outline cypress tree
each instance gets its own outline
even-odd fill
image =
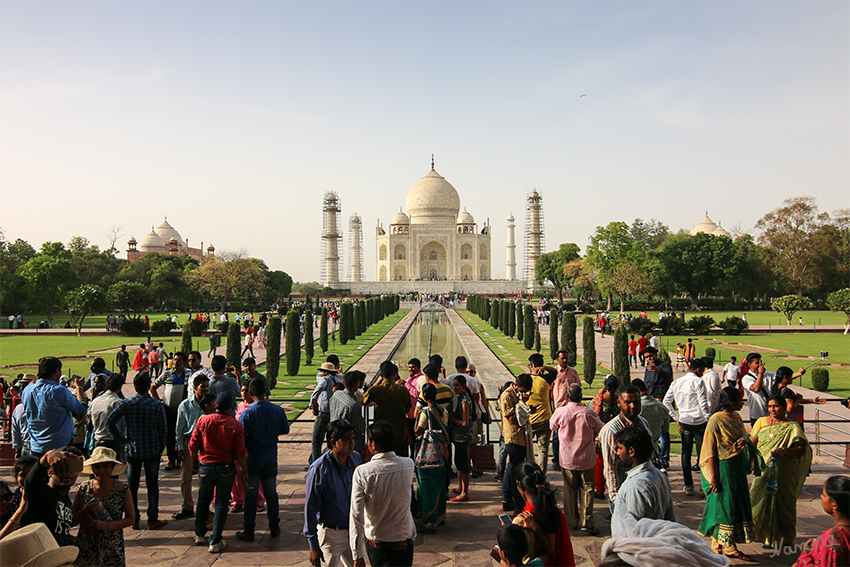
[[[187,324],[183,326],[182,335],[182,342],[181,349],[185,356],[188,357],[189,353],[193,350],[192,337],[190,326],[191,325]]]
[[[280,358],[280,349],[282,322],[280,317],[275,316],[270,319],[266,331],[266,376],[268,383],[270,389],[274,389],[279,374]]]
[[[346,329],[348,336],[348,340],[350,341],[355,339],[357,335],[356,330],[356,322],[355,317],[354,306],[351,302],[346,304],[347,314],[347,325]]]
[[[514,301],[508,301],[508,336],[512,338],[516,335],[516,314],[517,310]]]
[[[305,363],[307,366],[311,365],[314,354],[313,314],[312,310],[308,309],[305,313],[304,318],[304,341]]]
[[[500,318],[499,314],[500,308],[500,300],[494,300],[491,306],[490,317],[490,325],[494,328],[498,328]]]
[[[525,350],[531,350],[534,346],[536,322],[535,312],[531,304],[526,304],[524,308],[524,323],[523,342]]]
[[[358,303],[354,308],[355,334],[358,336],[362,334],[365,330],[364,309],[362,303]]]
[[[524,344],[524,304],[520,302],[516,310],[516,334],[517,340]]]
[[[482,314],[481,318],[485,321],[489,321],[491,313],[491,304],[489,298],[482,299]]]
[[[566,351],[567,355],[567,364],[572,367],[576,366],[577,356],[576,329],[576,318],[574,312],[566,312],[562,314],[561,333],[561,341],[562,349]]]
[[[338,328],[339,339],[341,345],[347,344],[349,335],[347,330],[349,315],[347,309],[348,302],[344,302],[339,305]]]
[[[583,320],[583,373],[584,381],[591,386],[596,373],[596,358],[594,320],[587,315]]]
[[[301,350],[300,324],[298,312],[293,308],[287,313],[286,324],[286,343],[285,352],[287,375],[292,376],[297,375],[300,366]]]
[[[541,344],[540,327],[538,323],[535,327],[535,333],[534,348],[535,352],[540,353],[541,349]]]
[[[501,302],[500,309],[500,329],[507,337],[508,333],[508,320],[509,306],[510,302],[506,300]]]
[[[630,367],[628,359],[628,336],[625,324],[619,324],[614,335],[614,374],[619,378],[621,386],[627,384],[631,381],[630,374]]]
[[[323,354],[327,353],[328,349],[328,309],[325,305],[323,308],[322,306],[320,325],[320,336],[319,340],[321,349]]]
[[[550,356],[553,361],[557,359],[558,351],[560,350],[558,338],[558,310],[553,308],[554,309],[550,309],[550,316],[549,320],[550,326]]]
[[[234,366],[238,369],[241,368],[241,352],[242,348],[241,343],[240,325],[232,323],[228,326],[228,328],[226,349],[227,367]]]

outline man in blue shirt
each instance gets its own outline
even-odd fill
[[[307,487],[305,505],[305,523],[304,532],[310,546],[310,561],[313,566],[319,567],[323,562],[329,565],[336,565],[341,561],[343,565],[350,566],[354,563],[349,541],[349,516],[353,474],[356,467],[361,464],[361,457],[354,449],[355,428],[345,420],[339,420],[330,422],[327,433],[328,451],[323,454],[310,466],[306,481]]]
[[[141,516],[138,504],[138,492],[142,467],[144,467],[146,485],[148,492],[148,530],[158,529],[166,525],[167,521],[158,519],[158,503],[159,499],[158,476],[161,457],[166,441],[167,428],[166,417],[162,403],[150,396],[151,379],[149,373],[143,372],[134,377],[133,384],[136,394],[120,403],[107,418],[107,426],[113,438],[126,446],[126,459],[128,466],[128,481],[135,510],[135,521],[132,527],[137,530]],[[127,432],[126,439],[122,433],[119,423],[124,418]]]
[[[188,443],[195,426],[200,417],[204,414],[204,409],[200,404],[202,397],[209,391],[209,379],[204,373],[198,373],[193,377],[194,396],[182,401],[178,408],[177,421],[175,427],[175,438],[181,465],[181,483],[182,509],[171,517],[178,520],[194,517],[194,503],[192,495],[192,479],[194,464],[188,449]]]
[[[166,368],[158,378],[152,384],[150,392],[154,399],[160,400],[158,389],[161,385],[165,385],[163,403],[167,421],[168,431],[166,443],[167,449],[168,463],[164,470],[172,470],[176,468],[179,455],[175,440],[175,436],[178,409],[182,401],[186,399],[190,388],[189,378],[193,373],[186,365],[186,355],[181,352],[175,352],[173,358],[174,364],[173,368]]]
[[[329,402],[334,390],[334,386],[341,381],[337,374],[337,370],[332,362],[325,362],[320,366],[317,378],[317,384],[311,396],[310,402],[313,414],[315,418],[312,439],[312,449],[308,464],[314,462],[321,454],[327,428],[330,418],[330,411]]]
[[[44,357],[39,361],[38,378],[35,384],[25,388],[22,401],[30,435],[30,448],[33,455],[39,458],[52,449],[60,449],[70,444],[74,434],[74,424],[72,415],[81,416],[87,412],[87,399],[84,391],[82,377],[76,380],[76,399],[67,388],[58,384],[62,371],[62,362],[56,357]]]
[[[255,377],[249,384],[251,394],[255,401],[241,415],[239,420],[244,430],[247,455],[247,466],[248,480],[244,485],[245,499],[243,525],[244,531],[236,533],[236,538],[245,541],[253,541],[257,508],[257,499],[261,481],[268,506],[267,512],[270,536],[277,537],[280,533],[279,503],[276,479],[278,470],[277,447],[278,437],[289,433],[290,427],[284,409],[268,400],[268,392],[264,380]]]

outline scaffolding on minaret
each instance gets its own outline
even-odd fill
[[[349,255],[348,278],[348,282],[359,282],[363,281],[363,267],[364,263],[363,254],[363,239],[362,222],[359,215],[356,213],[349,219],[349,226],[348,243],[350,255]]]
[[[324,194],[323,203],[323,225],[321,245],[321,284],[325,287],[332,287],[340,282],[339,277],[342,259],[340,253],[342,238],[340,223],[341,203],[335,191],[329,191]]]
[[[542,203],[542,197],[538,189],[533,189],[527,198],[525,225],[525,253],[524,280],[530,282],[535,281],[535,272],[536,262],[545,248],[545,244],[544,225]]]

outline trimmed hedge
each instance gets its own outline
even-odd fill
[[[829,369],[822,367],[817,367],[812,370],[811,375],[813,389],[822,392],[827,392],[829,387]]]
[[[595,378],[596,370],[596,360],[595,337],[594,321],[592,317],[587,316],[583,318],[583,373],[584,381],[590,386]]]

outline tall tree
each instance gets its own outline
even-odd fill
[[[281,317],[275,316],[270,318],[266,331],[266,377],[268,381],[270,389],[275,389],[277,378],[279,376],[280,356],[280,349],[282,325]]]
[[[626,325],[621,323],[617,325],[614,337],[614,372],[619,379],[621,384],[628,384],[630,381],[630,367],[628,357],[628,337]]]
[[[310,367],[314,354],[313,316],[312,310],[307,309],[304,314],[304,342],[305,364]]]
[[[230,322],[227,333],[226,346],[227,367],[241,368],[241,354],[242,350],[240,326],[238,323]],[[189,338],[190,343],[191,345],[191,338]],[[185,327],[189,327],[188,323]]]
[[[203,265],[190,273],[187,277],[190,286],[198,292],[216,299],[223,308],[232,296],[237,296],[247,299],[256,299],[265,285],[266,275],[258,264],[250,258],[242,257],[220,257],[216,256],[205,261]]]
[[[557,354],[560,349],[558,337],[558,311],[554,308],[550,310],[549,324],[550,322],[550,337],[549,341],[550,347],[550,357],[553,361],[557,359]]]
[[[827,297],[826,304],[829,309],[834,312],[841,311],[845,313],[847,317],[847,319],[844,324],[844,334],[847,335],[850,330],[850,288],[844,288],[833,292]]]
[[[520,302],[517,306],[516,311],[516,332],[517,340],[524,344],[525,323],[524,320],[524,303]]]
[[[33,305],[43,310],[51,328],[57,328],[53,316],[54,312],[64,306],[66,293],[77,286],[79,282],[79,277],[72,265],[71,254],[62,243],[45,242],[37,255],[29,259],[18,271],[20,275],[26,283],[29,296]]]
[[[830,216],[826,213],[818,214],[816,199],[810,196],[804,196],[785,200],[782,206],[770,212],[757,222],[756,229],[763,231],[758,241],[768,250],[768,257],[775,274],[789,283],[799,297],[803,292],[818,285],[820,276],[817,263],[818,253],[823,243],[818,233],[822,226],[830,222]]]
[[[319,339],[320,343],[320,348],[323,354],[326,354],[328,350],[328,310],[327,306],[323,306],[321,311],[320,330],[320,335]]]
[[[659,253],[660,266],[663,276],[679,290],[687,293],[691,300],[691,309],[698,309],[698,298],[700,294],[711,292],[726,281],[734,268],[733,264],[735,257],[732,240],[727,237],[702,233],[669,242]]]
[[[85,317],[90,313],[103,310],[107,304],[106,294],[101,286],[89,284],[84,284],[79,287],[69,292],[66,297],[67,304],[69,311],[76,322],[76,326],[77,336],[80,336]]]
[[[508,336],[512,338],[516,335],[516,314],[517,310],[514,301],[507,301],[508,321]]]
[[[594,321],[591,317],[587,316],[583,318],[583,373],[584,381],[590,386],[595,378],[596,370],[596,360],[595,337]]]
[[[146,307],[150,301],[150,297],[148,289],[145,285],[139,282],[129,281],[119,281],[112,284],[107,291],[107,297],[114,309],[127,312],[136,312]]]
[[[193,339],[191,329],[191,325],[187,323],[183,327],[182,331],[181,344],[181,350],[187,358],[189,354],[193,349]],[[239,366],[241,367],[241,363]],[[238,331],[237,336],[238,338]]]
[[[548,281],[552,284],[559,298],[559,307],[563,307],[563,291],[567,288],[568,282],[564,272],[564,266],[569,262],[580,259],[580,249],[575,243],[562,243],[558,250],[542,254],[538,259],[535,265],[535,277],[537,281],[541,285]]]
[[[812,302],[806,297],[802,297],[794,295],[786,295],[774,299],[771,304],[771,308],[776,311],[786,316],[788,326],[790,326],[793,315],[798,311],[812,308]]]
[[[599,271],[597,276],[600,288],[608,295],[608,310],[612,309],[612,296],[614,291],[610,284],[618,267],[627,261],[638,263],[642,262],[644,253],[642,245],[634,240],[626,223],[619,221],[614,221],[604,227],[598,226],[595,232],[590,238],[590,243],[587,248],[586,260],[590,266]]]
[[[523,318],[524,322],[523,341],[524,348],[527,350],[531,350],[534,346],[536,323],[535,313],[532,305],[526,304],[524,308],[524,314]]]
[[[500,319],[500,300],[497,299],[493,301],[491,306],[490,317],[490,323],[493,328],[496,329],[499,327]]]
[[[566,351],[567,355],[567,364],[572,367],[576,366],[577,359],[576,320],[575,313],[571,311],[567,311],[562,314],[562,330],[561,341],[562,349]]]
[[[287,375],[292,376],[297,375],[300,367],[301,349],[301,339],[299,315],[298,310],[292,309],[287,313],[286,322],[285,341],[286,343],[285,352]]]

